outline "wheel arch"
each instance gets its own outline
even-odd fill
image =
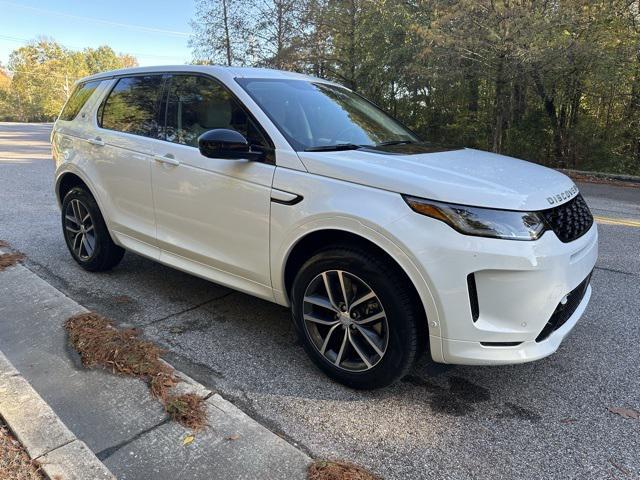
[[[113,241],[118,244],[112,233],[111,223],[100,197],[96,193],[96,189],[88,179],[76,168],[70,168],[73,166],[68,166],[64,171],[60,171],[56,176],[55,187],[55,193],[57,202],[60,209],[62,208],[62,202],[66,194],[74,187],[83,187],[92,195],[98,205],[108,231]]]
[[[56,184],[56,195],[59,207],[60,207],[65,196],[73,187],[85,187],[94,197],[96,197],[87,183],[75,172],[67,171],[58,176]]]
[[[290,294],[294,279],[297,272],[304,262],[321,249],[329,245],[344,246],[355,246],[371,251],[386,258],[398,267],[399,273],[405,277],[414,294],[423,315],[424,321],[421,325],[420,333],[423,338],[425,347],[430,340],[431,346],[431,353],[434,359],[438,360],[440,348],[439,342],[435,347],[433,339],[429,340],[429,335],[435,335],[439,337],[439,327],[434,333],[433,322],[439,326],[437,310],[435,302],[428,285],[419,270],[411,260],[394,242],[372,230],[371,238],[359,232],[346,229],[331,227],[325,227],[306,232],[302,235],[292,244],[283,260],[281,282],[283,298],[281,303],[290,304]]]

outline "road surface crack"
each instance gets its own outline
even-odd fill
[[[167,416],[167,417],[157,424],[150,427],[140,432],[128,439],[122,442],[111,447],[108,447],[100,451],[95,454],[98,459],[103,462],[110,457],[115,453],[121,449],[156,429],[161,426],[169,422],[171,418]]]
[[[179,315],[201,308],[203,306],[213,302],[227,297],[237,292],[231,291],[224,294],[215,297],[180,311],[176,312],[170,314],[145,324],[142,326],[145,327],[156,324],[158,323]]]
[[[609,268],[596,266],[595,269],[609,272],[622,274],[624,275],[635,276],[638,275],[632,272],[628,272],[620,270]]]

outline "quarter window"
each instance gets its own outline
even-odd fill
[[[103,105],[100,113],[101,119],[100,124],[102,128],[155,138],[159,138],[159,125],[158,121],[159,101],[163,80],[161,75],[149,75],[120,78]]]
[[[91,96],[101,81],[99,80],[80,84],[76,87],[65,105],[58,119],[66,121],[70,121],[74,119],[87,101]]]
[[[235,99],[232,94],[214,80],[202,76],[176,75],[171,78],[168,95],[166,126],[166,140],[172,142],[190,146],[197,147],[197,139],[204,132],[214,129],[230,129],[238,131],[246,137],[249,143],[258,146],[268,146],[264,136],[246,112]]]

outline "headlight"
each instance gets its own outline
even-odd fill
[[[476,236],[516,240],[536,240],[543,234],[546,228],[542,218],[537,212],[526,212],[492,209],[488,208],[451,204],[408,196],[403,196],[404,200],[416,212],[443,221],[462,234]]]

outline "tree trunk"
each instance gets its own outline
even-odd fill
[[[518,73],[513,84],[512,94],[511,123],[516,125],[520,124],[525,114],[526,108],[526,91],[524,75],[521,66],[517,68]]]
[[[571,133],[571,158],[572,168],[578,168],[580,159],[577,153],[575,135],[575,130],[577,126],[579,116],[580,100],[582,96],[582,86],[580,80],[576,79],[574,83],[570,107],[570,111],[568,119],[567,131]]]
[[[284,19],[283,10],[284,6],[281,0],[276,0],[277,16],[277,35],[276,42],[277,40],[276,49],[276,68],[281,69],[283,68],[283,63],[282,54],[284,47]]]
[[[465,83],[468,89],[468,96],[467,107],[469,112],[476,113],[478,112],[479,102],[479,81],[477,73],[475,69],[475,64],[469,61],[464,61],[464,73]]]
[[[500,153],[502,149],[505,115],[505,91],[506,81],[504,75],[504,70],[505,56],[503,52],[499,57],[499,61],[496,74],[495,89],[495,99],[494,103],[495,113],[495,117],[492,152]]]
[[[545,111],[549,119],[553,132],[553,149],[554,161],[558,164],[562,165],[564,163],[562,130],[556,110],[554,99],[547,94],[543,83],[538,72],[535,69],[532,73],[537,93],[543,101]]]
[[[228,14],[228,9],[227,0],[222,0],[223,12],[223,18],[225,34],[225,46],[227,62],[227,65],[230,66],[232,65],[232,55],[230,34]]]
[[[640,43],[637,47],[636,58],[636,64],[635,73],[632,85],[628,117],[630,120],[630,125],[632,154],[637,167],[640,171]],[[638,0],[638,7],[640,10],[640,0]]]
[[[349,61],[349,75],[350,79],[351,87],[354,91],[357,90],[356,73],[355,74],[356,64],[355,54],[356,34],[356,7],[355,0],[351,0],[350,5],[350,26]]]

